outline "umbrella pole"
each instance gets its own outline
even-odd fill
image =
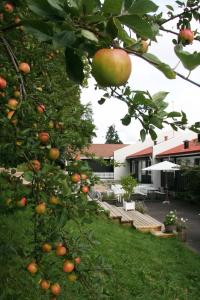
[[[167,172],[165,172],[165,201],[164,199],[163,203],[168,203],[169,204],[170,203],[169,198],[168,187],[167,176]]]

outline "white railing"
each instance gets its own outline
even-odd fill
[[[94,172],[94,176],[95,175],[102,179],[114,179],[114,172]]]

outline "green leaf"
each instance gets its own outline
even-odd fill
[[[144,141],[146,137],[146,133],[145,129],[143,129],[140,131],[140,135],[142,142]]]
[[[100,0],[82,0],[82,4],[84,12],[84,14],[88,15],[96,12],[100,10],[101,4]]]
[[[53,33],[53,29],[51,25],[46,23],[46,22],[41,21],[37,20],[32,20],[28,21],[23,21],[23,25],[26,31],[31,34],[35,36],[40,42],[48,41],[52,39]]]
[[[130,124],[131,120],[131,118],[129,114],[126,114],[121,120],[123,125],[128,126]]]
[[[57,10],[61,10],[59,11],[63,12],[63,10],[61,6],[60,7],[61,1],[57,0],[47,0],[48,3]]]
[[[128,15],[119,17],[117,18],[121,21],[120,22],[132,29],[135,33],[144,38],[148,38],[154,40],[157,33],[158,33],[159,27],[154,25],[154,26],[146,20],[145,21],[142,17],[132,14],[134,15]]]
[[[162,129],[163,127],[162,123],[162,119],[158,118],[160,117],[154,116],[150,118],[150,123],[157,127],[157,128]]]
[[[81,31],[82,37],[83,35],[86,39],[96,42],[98,42],[98,40],[95,34],[92,32],[88,30],[82,29]]]
[[[200,65],[200,52],[195,52],[192,54],[186,51],[181,50],[183,49],[182,45],[176,45],[174,49],[176,54],[181,61],[185,68],[191,71],[193,70]]]
[[[98,102],[100,105],[105,104],[103,103],[107,100],[106,99],[102,97]]]
[[[139,15],[143,15],[150,12],[156,12],[158,8],[158,6],[153,2],[149,0],[135,0],[129,8],[128,13]]]
[[[84,70],[83,72],[84,65],[82,61],[82,57],[79,55],[78,54],[75,49],[69,48],[67,47],[65,51],[66,65],[66,70],[69,77],[72,80],[79,84],[82,84],[84,79]]]
[[[174,8],[170,5],[166,5],[166,6],[169,10],[174,11]]]
[[[128,46],[133,45],[135,41],[134,39],[129,37],[128,33],[124,29],[122,26],[121,22],[116,18],[114,16],[113,20],[113,24],[114,23],[117,29],[117,34],[119,39],[124,42],[126,46]]]
[[[106,15],[107,14],[117,15],[121,13],[123,4],[123,0],[105,0],[103,6],[103,11]]]
[[[170,118],[182,117],[181,116],[183,115],[179,112],[173,111],[169,113],[168,113],[167,117]]]
[[[33,179],[33,175],[34,177],[33,172],[29,171],[27,171],[23,173],[23,177],[26,181],[31,182]]]
[[[169,79],[175,79],[176,77],[176,72],[173,71],[170,66],[162,62],[154,55],[150,53],[146,53],[142,55],[146,60],[159,70]]]
[[[150,137],[151,135],[152,140],[156,140],[157,139],[157,135],[155,131],[151,128],[149,130]]]
[[[153,101],[157,103],[158,102],[160,102],[164,100],[169,93],[164,91],[159,91],[161,92],[155,93],[152,97]]]
[[[46,17],[52,20],[63,20],[65,15],[64,11],[62,10],[60,6],[59,7],[57,2],[57,4],[52,6],[52,2],[54,2],[55,1],[41,0],[34,0],[34,2],[31,0],[27,0],[28,5],[31,11],[44,18],[45,17]],[[58,6],[59,8],[59,9],[55,7]]]
[[[76,37],[73,31],[66,31],[68,30],[64,31],[58,33],[53,36],[53,44],[55,48],[59,47],[63,47],[65,48],[66,46],[70,46],[75,42],[76,38]]]

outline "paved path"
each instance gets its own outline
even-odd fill
[[[169,204],[160,202],[152,201],[145,201],[145,203],[148,209],[148,214],[160,221],[163,222],[166,214],[170,211],[172,210],[176,210],[178,216],[181,217],[186,218],[188,219],[187,242],[188,246],[199,253],[200,253],[200,206],[193,204],[181,201],[176,201],[172,200]]]

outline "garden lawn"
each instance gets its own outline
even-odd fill
[[[132,228],[128,228],[112,222],[105,217],[100,217],[91,224],[87,225],[87,229],[91,229],[99,242],[89,254],[93,256],[102,255],[105,257],[105,262],[112,266],[112,271],[107,280],[105,288],[110,295],[109,299],[118,300],[140,299],[153,300],[161,299],[166,300],[200,300],[200,256],[188,249],[180,242],[176,238],[164,239],[160,239],[148,234],[140,233]]]

